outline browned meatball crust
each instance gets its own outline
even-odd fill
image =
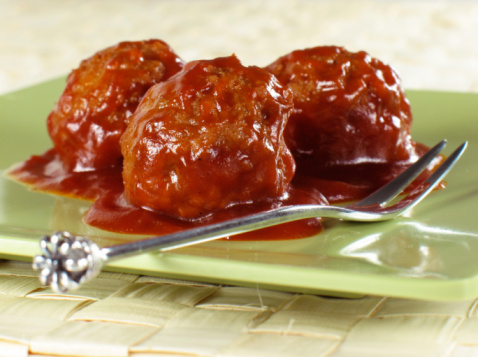
[[[353,165],[365,163],[376,163],[407,162],[414,157],[414,145],[411,139],[410,130],[412,122],[412,116],[409,103],[400,85],[399,77],[391,67],[363,52],[352,53],[341,47],[326,46],[294,51],[278,59],[266,68],[277,77],[281,83],[291,89],[294,95],[294,111],[289,120],[285,135],[287,144],[295,156],[299,169],[302,163],[319,171],[339,165]]]
[[[123,42],[98,52],[91,57],[82,61],[79,67],[70,73],[65,89],[47,120],[47,128],[56,150],[68,170],[79,171],[92,170],[121,163],[121,154],[119,140],[126,127],[128,119],[135,110],[139,102],[149,87],[172,76],[183,67],[183,62],[170,48],[167,44],[159,40],[150,40],[135,42]]]
[[[121,140],[124,163],[123,176],[126,199],[132,204],[185,219],[198,219],[210,213],[233,205],[277,199],[286,194],[295,169],[295,163],[283,139],[283,131],[292,109],[292,94],[267,71],[256,66],[244,67],[235,56],[187,63],[181,72],[168,80],[151,87],[141,102]]]

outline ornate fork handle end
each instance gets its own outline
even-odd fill
[[[76,289],[84,283],[91,280],[98,275],[105,261],[104,255],[99,247],[93,242],[85,237],[79,236],[74,236],[67,232],[57,232],[50,236],[44,236],[40,241],[40,247],[42,251],[42,255],[35,256],[33,263],[33,269],[40,271],[40,280],[43,285],[49,285],[55,291],[61,293]]]

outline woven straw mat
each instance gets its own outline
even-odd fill
[[[226,286],[170,280],[153,277],[104,272],[96,279],[73,293],[61,295],[41,286],[36,274],[27,263],[0,260],[0,356],[213,356],[405,356],[478,356],[478,300],[454,302],[431,302],[369,296],[358,299],[342,299],[258,289]]]

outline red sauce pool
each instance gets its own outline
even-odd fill
[[[60,160],[53,148],[41,155],[35,155],[10,170],[7,174],[15,180],[31,186],[35,190],[75,198],[90,200],[92,205],[83,218],[85,223],[106,231],[131,234],[163,235],[244,216],[277,207],[298,204],[330,204],[361,199],[404,170],[406,165],[369,165],[361,167],[344,167],[330,171],[325,179],[318,179],[311,176],[297,175],[293,181],[289,196],[286,200],[259,204],[237,205],[217,212],[199,221],[189,221],[181,220],[159,213],[133,206],[127,203],[123,196],[123,185],[120,166],[99,170],[80,172],[70,172],[64,169]],[[304,238],[320,233],[323,229],[321,219],[305,219],[234,236],[233,240],[279,240]],[[418,145],[420,155],[428,149],[424,145]],[[415,186],[426,178],[426,173],[416,180]]]

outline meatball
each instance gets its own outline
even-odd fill
[[[275,77],[265,70],[254,66],[245,68],[235,56],[189,62],[180,73],[166,81],[151,87],[130,119],[130,123],[121,140],[122,153],[124,157],[123,168],[124,196],[131,204],[187,220],[196,220],[207,216],[212,212],[238,204],[257,202],[271,202],[286,195],[295,169],[295,162],[284,141],[283,131],[293,107],[291,92],[280,84]]]
[[[79,67],[70,73],[65,89],[47,120],[47,128],[56,150],[67,169],[74,171],[85,171],[121,164],[121,153],[119,140],[126,127],[128,119],[149,87],[172,76],[183,67],[183,62],[170,48],[167,44],[159,40],[149,40],[136,42],[123,42],[98,52],[91,57],[82,61]]]
[[[340,47],[325,46],[295,51],[278,59],[266,68],[277,77],[281,83],[291,89],[294,95],[294,110],[289,120],[285,133],[285,140],[297,160],[298,170],[305,166],[319,172],[340,165],[353,165],[365,163],[377,163],[406,162],[414,159],[414,146],[410,134],[412,116],[409,103],[402,90],[398,76],[392,68],[364,52],[352,53]]]

